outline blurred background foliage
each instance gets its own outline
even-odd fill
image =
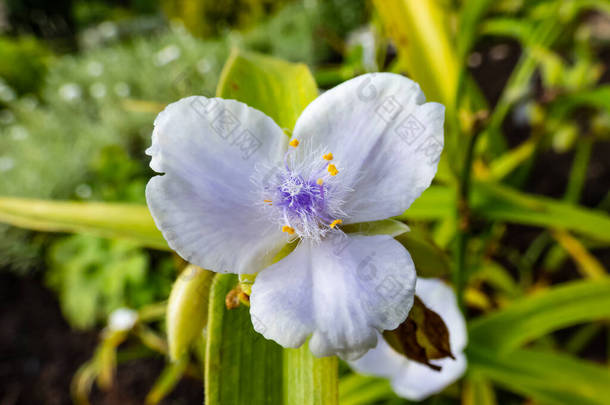
[[[133,0],[84,1],[0,0],[0,196],[144,204],[144,187],[152,174],[143,151],[149,145],[154,117],[166,104],[192,94],[214,96],[222,68],[233,46],[308,65],[323,90],[364,72],[387,71],[406,73],[421,82],[429,97],[449,105],[446,149],[435,187],[403,218],[424,241],[445,252],[460,277],[443,274],[461,288],[469,317],[476,318],[567,281],[606,278],[610,254],[608,234],[610,167],[606,156],[610,153],[610,4],[601,0],[505,0],[423,1],[415,8],[401,1],[329,0],[165,0],[155,1]],[[160,307],[183,263],[177,258],[130,241],[86,235],[48,234],[0,224],[0,271],[9,286],[28,280],[48,286],[56,296],[64,318],[73,329],[99,331],[116,308],[127,307],[137,311],[140,323],[131,337],[107,332],[91,360],[80,369],[72,389],[73,397],[85,404],[95,378],[104,387],[113,364],[167,354]],[[532,342],[534,348],[552,349],[608,365],[610,334],[607,319],[580,325],[569,325]],[[516,394],[511,386],[493,390],[487,379],[473,374],[461,395],[456,385],[428,403],[464,403],[469,404],[526,403],[528,388]],[[382,382],[356,377],[343,368],[342,404],[401,403]],[[202,378],[191,364],[162,365],[146,386],[149,404],[163,400],[183,376]],[[473,179],[472,213],[456,212],[463,172]],[[52,382],[64,387],[76,369],[70,367]],[[2,301],[6,311],[19,310],[9,299]],[[467,233],[455,225],[467,218]],[[126,339],[132,339],[123,351],[116,350]],[[89,340],[85,359],[95,351]],[[489,112],[481,121],[475,113],[481,110]],[[479,182],[507,188],[478,187]],[[572,403],[553,398],[549,403]],[[186,396],[188,386],[176,390]],[[129,390],[117,383],[114,390]]]

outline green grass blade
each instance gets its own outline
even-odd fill
[[[519,349],[500,356],[493,348],[471,344],[468,350],[469,368],[471,372],[479,373],[495,383],[505,388],[541,403],[560,405],[570,404],[589,405],[605,405],[610,395],[610,371],[606,368],[589,363],[566,355],[527,349]]]
[[[610,278],[603,279],[571,282],[528,297],[515,302],[505,309],[477,319],[471,323],[469,329],[471,342],[475,345],[480,344],[501,352],[509,351],[518,347],[523,344],[556,330],[569,326],[590,321],[610,318]]]
[[[476,213],[489,220],[503,221],[550,228],[562,228],[573,231],[604,242],[610,242],[610,216],[604,211],[586,208],[542,196],[537,196],[521,192],[499,184],[477,182],[473,188],[473,208]]]

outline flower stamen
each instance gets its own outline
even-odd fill
[[[333,155],[332,153],[328,153],[328,154],[323,155],[323,159],[327,160],[329,161],[333,159]]]
[[[331,164],[328,165],[327,169],[330,175],[332,176],[336,176],[338,173],[339,172],[335,165],[331,163]]]
[[[289,145],[296,148],[299,144],[299,141],[296,139],[292,139],[289,143]]]
[[[293,235],[295,232],[294,228],[290,226],[286,225],[285,224],[282,228],[282,232],[289,233],[287,234]]]
[[[335,219],[335,220],[331,222],[330,227],[331,228],[335,228],[336,225],[339,225],[343,223],[342,219]]]
[[[316,182],[316,184],[321,185],[319,186],[323,185],[324,181],[322,178],[318,178]]]

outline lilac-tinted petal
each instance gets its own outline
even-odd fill
[[[439,392],[460,378],[466,369],[467,363],[463,350],[467,341],[466,327],[464,319],[459,310],[453,291],[440,280],[417,278],[416,294],[421,298],[425,305],[439,314],[445,322],[449,330],[452,350],[456,360],[448,358],[437,360],[431,360],[431,363],[442,367],[441,371],[435,371],[424,365],[408,359],[391,348],[380,335],[377,347],[366,353],[361,359],[349,362],[353,369],[361,373],[390,379],[393,389],[399,396],[412,400],[418,401]]]
[[[318,244],[303,242],[286,258],[264,270],[259,274],[252,288],[251,303],[251,314],[255,328],[258,332],[286,347],[299,347],[311,333],[309,347],[313,354],[319,357],[337,354],[347,359],[357,358],[376,345],[378,331],[396,328],[406,317],[413,303],[415,272],[413,262],[404,247],[387,235],[367,236],[332,235]]]
[[[403,213],[420,194],[429,186],[435,174],[443,145],[444,106],[437,103],[425,103],[425,97],[416,83],[400,75],[388,73],[375,73],[363,75],[348,81],[324,93],[309,105],[297,121],[293,137],[299,139],[301,159],[311,159],[309,151],[331,152],[334,157],[332,162],[338,170],[336,177],[348,190],[343,197],[346,205],[342,208],[348,215],[345,224],[383,219]]]
[[[419,401],[442,391],[461,377],[465,371],[467,366],[466,356],[462,352],[455,355],[456,359],[444,359],[431,362],[442,367],[441,371],[435,371],[424,365],[411,361],[406,364],[401,372],[396,375],[391,381],[394,391],[400,396],[410,400]]]
[[[258,195],[250,178],[257,164],[270,165],[280,161],[287,146],[286,136],[272,120],[261,112],[236,101],[198,97],[190,97],[169,105],[156,119],[152,147],[146,152],[152,156],[151,167],[164,175],[152,178],[146,188],[147,202],[155,221],[171,248],[191,263],[218,272],[252,273],[261,269],[267,261],[286,241],[286,236],[273,224],[263,220],[260,210],[261,202],[255,201]]]

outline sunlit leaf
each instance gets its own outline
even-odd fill
[[[407,0],[375,0],[373,3],[381,19],[385,31],[394,42],[398,50],[400,63],[413,79],[419,83],[430,101],[438,101],[448,106],[454,105],[459,73],[457,57],[447,29],[448,25],[447,21],[448,17],[438,2],[434,0],[420,0],[415,2]]]
[[[225,64],[217,90],[217,96],[229,99],[236,99],[262,111],[273,119],[283,128],[292,130],[297,119],[302,111],[318,94],[317,86],[312,75],[306,65],[290,63],[282,60],[235,49]]]
[[[167,244],[156,227],[147,207],[133,204],[107,203],[87,203],[0,197],[0,222],[8,223],[15,226],[39,231],[56,232],[88,233],[98,236],[123,238],[131,240],[143,246],[167,250]]]

